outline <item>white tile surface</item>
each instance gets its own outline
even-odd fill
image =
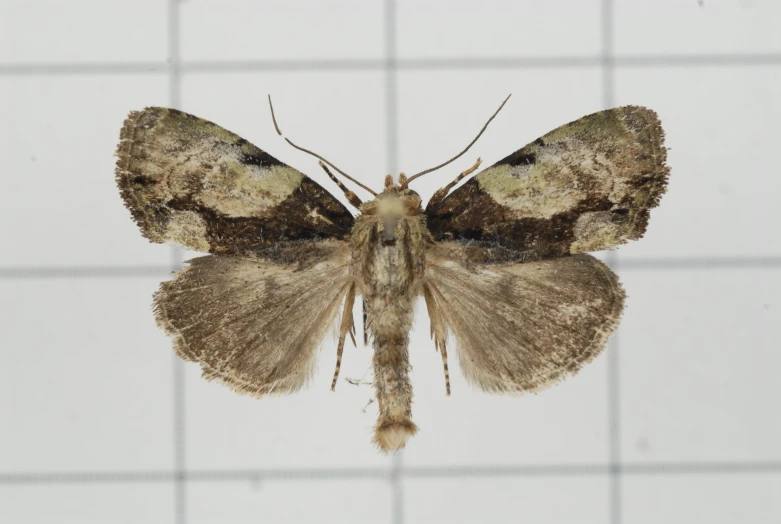
[[[297,480],[276,480],[249,482],[198,483],[189,487],[188,502],[189,523],[196,524],[228,523],[232,524],[261,522],[359,524],[370,522],[379,524],[390,523],[390,485],[386,480],[323,480],[319,481]]]
[[[614,51],[618,54],[631,54],[652,55],[669,54],[673,55],[694,54],[777,53],[781,50],[781,34],[778,29],[781,22],[781,4],[774,0],[736,0],[732,1],[716,0],[615,0],[615,36]]]
[[[251,0],[232,0],[227,4],[220,0],[192,0],[182,4],[182,57],[186,60],[261,60],[268,61],[367,58],[381,58],[384,54],[383,14],[385,4],[380,0],[341,0],[325,2],[310,0],[292,2],[281,0],[258,2]]]
[[[595,524],[608,522],[607,478],[601,477],[573,478],[538,477],[534,478],[517,478],[432,480],[424,479],[404,481],[405,522],[409,524],[447,524],[487,522],[499,524],[523,522]]]
[[[76,2],[62,2],[54,0],[44,0],[33,2],[22,0],[4,0],[0,5],[0,63],[48,63],[125,62],[154,61],[163,63],[167,55],[167,4],[156,0],[125,0],[106,2],[99,0],[80,0]]]
[[[85,279],[81,280],[0,280],[0,314],[3,321],[0,340],[3,363],[0,369],[0,411],[3,420],[0,429],[0,472],[165,470],[172,468],[172,356],[164,337],[157,329],[150,309],[151,294],[158,286],[153,279]]]
[[[113,155],[121,122],[130,109],[170,103],[167,73],[15,76],[9,65],[164,62],[168,56],[168,1],[64,2],[5,0],[0,9],[0,266],[168,265],[170,250],[144,241],[120,201],[113,179]],[[264,94],[272,92],[283,131],[375,188],[394,165],[410,174],[439,163],[464,147],[508,92],[515,95],[473,150],[449,167],[420,180],[416,188],[425,198],[481,156],[487,166],[555,127],[603,107],[602,72],[597,65],[568,68],[401,70],[397,76],[398,160],[387,153],[387,75],[381,70],[183,73],[181,108],[229,128],[335,191],[313,158],[290,148],[272,129]],[[149,306],[158,278],[0,281],[0,473],[170,470],[173,464],[171,343],[154,325]],[[779,461],[776,383],[779,270],[622,271],[631,300],[619,336],[622,458],[630,463]],[[620,249],[620,259],[780,256],[775,210],[779,184],[775,171],[781,98],[781,67],[711,67],[629,67],[616,70],[616,102],[649,105],[661,114],[670,144],[671,185],[644,239]],[[555,388],[531,396],[502,399],[470,389],[452,365],[453,397],[445,398],[441,364],[428,338],[426,314],[418,315],[412,342],[414,417],[421,429],[402,458],[408,467],[604,464],[608,451],[606,354]],[[335,394],[328,391],[334,363],[333,339],[325,344],[316,378],[307,390],[294,396],[253,400],[201,379],[196,365],[186,365],[185,465],[193,470],[351,468],[390,468],[390,461],[369,444],[376,415],[370,387],[340,383]],[[323,60],[383,60],[386,46],[385,0],[319,2],[189,0],[179,3],[182,58],[193,63],[301,61],[318,68]],[[395,49],[402,60],[442,58],[458,65],[484,57],[595,57],[602,50],[601,1],[397,1]],[[404,522],[607,522],[610,497],[608,476],[519,478],[403,479]],[[781,53],[780,6],[773,0],[614,1],[614,50],[622,56],[772,54]],[[188,481],[187,522],[390,522],[392,491],[387,480],[287,480],[258,482]],[[778,474],[654,476],[625,475],[621,502],[626,522],[779,522]],[[173,522],[172,483],[0,484],[0,522]],[[347,346],[341,376],[369,379],[370,349]]]
[[[776,376],[781,362],[775,331],[781,322],[781,270],[726,271],[722,270],[694,271],[681,270],[658,272],[641,271],[621,272],[629,297],[627,310],[618,336],[620,352],[622,459],[631,462],[757,461],[781,460],[781,418],[777,417],[781,386]]]
[[[0,485],[0,522],[18,524],[39,524],[43,523],[76,524],[88,523],[93,524],[135,524],[139,523],[152,524],[168,524],[174,521],[173,496],[173,487],[169,484],[120,484],[106,485],[93,484],[77,485]]]
[[[770,255],[781,255],[781,242],[778,235],[777,196],[781,190],[781,179],[777,174],[777,145],[781,136],[777,123],[781,115],[781,68],[770,67],[748,68],[725,67],[721,68],[655,68],[619,70],[616,76],[617,104],[645,105],[658,111],[665,130],[669,147],[668,162],[672,169],[668,191],[658,208],[653,210],[648,231],[643,239],[620,248],[619,253],[627,257],[688,257]]]
[[[623,480],[623,511],[625,522],[636,524],[653,524],[661,522],[668,524],[686,524],[694,522],[706,522],[714,524],[730,524],[738,522],[757,524],[773,524],[781,522],[781,476],[761,474],[753,475],[733,474],[721,476],[698,475],[675,477],[658,476],[652,477],[628,477]]]
[[[114,180],[115,152],[122,124],[129,111],[152,105],[165,105],[167,101],[167,80],[162,76],[122,76],[0,77],[0,106],[2,113],[0,129],[0,174],[4,197],[0,212],[0,221],[8,226],[0,228],[0,266],[18,266],[167,264],[170,250],[163,245],[153,245],[143,238],[124,207]]]
[[[431,1],[399,0],[398,5],[398,55],[404,58],[448,58],[501,57],[592,56],[598,54],[601,48],[599,0],[555,0],[551,1],[531,0],[512,1],[492,0],[473,2],[466,0],[441,0]]]

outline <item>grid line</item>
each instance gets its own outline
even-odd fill
[[[609,340],[607,350],[607,417],[609,490],[608,494],[609,512],[609,523],[614,524],[622,524],[621,459],[620,424],[619,370],[619,344],[620,328],[617,328]],[[601,18],[602,66],[602,102],[605,109],[615,107],[615,80],[614,41],[614,8],[612,0],[601,0]],[[614,271],[618,272],[619,259],[617,251],[610,251],[606,258],[606,262]]]
[[[173,492],[174,523],[179,524],[187,524],[186,446],[185,404],[184,363],[175,353],[171,356],[174,360],[172,368],[173,438],[174,472],[175,483]],[[179,109],[181,105],[182,84],[180,64],[181,60],[181,46],[180,31],[181,17],[179,0],[167,0],[167,7],[168,22],[167,26],[168,74],[168,94],[170,107]],[[182,254],[180,248],[172,247],[170,251],[170,271],[177,271],[183,267]]]
[[[615,473],[610,465],[595,463],[587,464],[532,465],[511,466],[501,465],[475,466],[406,466],[395,471],[391,468],[318,468],[195,470],[184,471],[183,478],[186,482],[227,482],[261,480],[304,480],[321,481],[363,479],[391,480],[395,477],[420,479],[483,478],[509,477],[514,478],[541,477],[603,477]],[[719,475],[768,474],[781,475],[781,461],[748,462],[677,462],[623,463],[615,468],[621,475],[640,476]],[[37,484],[122,483],[163,483],[178,482],[179,476],[175,471],[116,471],[112,472],[65,471],[61,472],[33,472],[0,474],[0,485]]]
[[[250,72],[301,72],[334,71],[350,72],[363,71],[384,71],[388,66],[388,59],[363,59],[359,58],[337,59],[318,59],[270,60],[180,61],[176,64],[162,61],[134,62],[77,62],[0,64],[0,77],[26,76],[126,74],[170,74],[171,69],[176,68],[180,74],[191,73],[209,73],[213,74]],[[418,59],[395,58],[393,67],[397,70],[477,70],[529,68],[553,69],[558,68],[601,68],[606,56],[601,55],[555,56],[459,57],[455,58],[437,57]],[[781,67],[781,53],[737,53],[733,54],[628,55],[614,55],[610,57],[614,68],[676,67]]]

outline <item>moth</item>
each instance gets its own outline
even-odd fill
[[[602,351],[622,312],[625,294],[616,274],[588,252],[610,249],[645,234],[651,209],[657,206],[669,180],[664,134],[656,113],[643,107],[625,106],[591,114],[555,129],[451,189],[478,169],[481,160],[433,194],[424,209],[420,195],[409,187],[418,178],[455,161],[471,147],[508,100],[504,101],[468,147],[446,162],[410,177],[386,175],[383,191],[373,191],[319,155],[285,139],[292,146],[314,156],[356,211],[356,215],[312,179],[220,126],[178,110],[154,107],[130,113],[122,128],[115,177],[125,204],[145,238],[211,254],[193,259],[155,294],[153,308],[159,326],[172,336],[176,353],[184,360],[198,362],[206,379],[219,381],[238,392],[255,396],[293,392],[303,387],[314,372],[318,348],[329,330],[339,330],[332,390],[337,382],[346,337],[356,340],[353,308],[356,298],[362,298],[364,341],[373,347],[373,380],[379,412],[373,441],[384,452],[401,449],[418,428],[412,421],[409,343],[414,301],[425,300],[433,343],[442,360],[446,395],[450,394],[447,346],[454,341],[462,371],[467,381],[492,394],[536,391],[573,374]],[[331,168],[372,196],[364,201],[338,179]],[[278,134],[282,136],[269,98],[272,118]]]

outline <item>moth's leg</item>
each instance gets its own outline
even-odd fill
[[[461,173],[448,185],[436,191],[426,206],[432,206],[437,204],[444,199],[452,188],[465,177],[474,172],[480,165],[482,161],[479,157],[474,165]]]
[[[430,331],[435,343],[435,347],[439,352],[442,358],[446,385],[446,395],[450,397],[450,382],[447,358],[447,352],[445,343],[446,337],[446,331],[443,318],[437,304],[432,288],[429,283],[423,286],[423,292],[426,305],[430,320]]]
[[[358,210],[360,211],[360,207],[362,202],[358,196],[355,193],[351,191],[338,179],[333,174],[325,164],[321,160],[319,164],[325,171],[330,178],[334,181],[343,192],[348,201]]]
[[[335,386],[337,382],[340,370],[342,355],[346,337],[349,332],[352,338],[353,320],[353,316],[352,312],[355,298],[355,284],[350,286],[345,299],[344,309],[341,321],[337,352],[337,358],[334,376],[331,387],[331,391],[335,391]]]
[[[364,346],[368,345],[368,325],[367,321],[368,317],[367,311],[366,300],[362,300],[363,308],[363,330]]]
[[[450,380],[448,367],[447,356],[447,352],[444,339],[440,344],[440,351],[443,363],[444,371],[446,386],[446,396],[450,396],[451,392],[450,385]]]

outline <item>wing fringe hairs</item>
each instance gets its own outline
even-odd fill
[[[155,293],[153,309],[159,326],[169,335],[174,337],[174,349],[183,360],[200,362],[204,379],[218,381],[238,392],[257,397],[272,393],[291,393],[303,387],[313,374],[316,362],[316,352],[327,332],[334,324],[343,301],[352,283],[347,271],[347,260],[340,256],[304,269],[272,263],[261,259],[218,256],[207,256],[189,260],[190,266],[178,272],[173,280],[162,283],[159,291]]]

